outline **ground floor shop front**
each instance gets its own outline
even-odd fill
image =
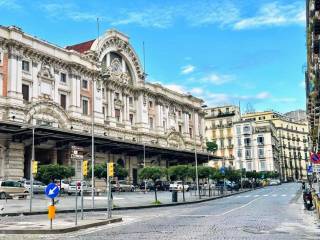
[[[81,169],[81,158],[91,162],[92,148],[92,136],[89,134],[77,133],[56,128],[42,126],[40,127],[34,126],[34,135],[32,126],[23,126],[18,124],[6,123],[2,122],[0,125],[0,178],[11,179],[18,179],[25,178],[29,179],[30,175],[30,165],[32,158],[32,150],[34,145],[34,158],[40,165],[51,164],[59,164],[75,167],[75,178],[79,177]],[[112,162],[120,165],[128,170],[128,180],[135,184],[138,180],[138,170],[144,166],[156,166],[167,167],[179,164],[195,164],[195,155],[194,151],[181,150],[160,147],[152,143],[136,143],[114,138],[99,136],[95,136],[94,141],[94,156],[95,164],[99,164],[108,162]],[[202,164],[208,161],[208,154],[203,152],[196,153],[198,164]]]

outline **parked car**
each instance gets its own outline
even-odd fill
[[[183,190],[183,186],[182,181],[176,181],[172,183],[171,183],[169,187],[169,191],[174,191],[172,190],[181,191]],[[184,189],[185,191],[189,191],[189,187],[190,189],[189,185],[185,184],[184,185]]]
[[[66,179],[62,179],[64,180],[61,180],[61,187],[60,184],[60,180],[55,180],[55,184],[58,186],[61,193],[68,193],[70,184],[70,181]]]
[[[149,181],[146,181],[146,187],[147,191],[153,191],[154,189],[154,183]],[[145,181],[143,181],[139,186],[140,190],[144,191],[145,189]]]
[[[166,181],[156,181],[155,183],[155,187],[156,187],[158,191],[168,191],[170,187],[170,182]]]
[[[69,185],[68,194],[69,195],[75,194],[76,192],[77,191],[80,196],[81,192],[81,182],[79,181],[71,181]],[[82,184],[83,184],[82,188],[83,190],[83,194],[84,194],[88,193],[92,191],[92,187],[85,181],[83,181]]]
[[[235,191],[233,190],[238,191],[240,189],[240,185],[234,182],[233,182],[226,180],[224,184],[224,181],[218,181],[215,185],[216,188],[223,188],[225,185],[226,189],[226,190],[231,191]]]
[[[276,179],[272,179],[269,181],[269,185],[272,186],[276,185],[280,185],[280,180]]]
[[[12,197],[16,196],[24,198],[26,198],[29,194],[28,190],[23,186],[20,182],[12,180],[0,180],[0,199],[12,198]]]
[[[45,184],[39,181],[35,180],[33,182],[33,193],[44,193],[46,186]],[[31,190],[30,180],[26,180],[22,182],[23,186],[29,191],[27,192],[31,192],[30,188]]]
[[[135,191],[135,189],[134,185],[131,185],[133,184],[127,182],[124,180],[119,180],[117,184],[118,191],[121,192],[131,191],[131,192]]]

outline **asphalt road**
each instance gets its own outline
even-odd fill
[[[155,239],[257,239],[277,239],[282,240],[291,239],[320,239],[320,235],[319,224],[312,213],[304,210],[299,189],[299,185],[292,183],[279,186],[270,187],[217,200],[198,204],[164,208],[123,211],[115,212],[114,215],[121,215],[125,221],[113,225],[94,228],[59,236],[0,236],[6,239],[88,239],[92,240],[97,239],[128,239],[132,240]]]

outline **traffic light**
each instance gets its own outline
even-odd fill
[[[88,161],[86,160],[84,160],[82,164],[82,168],[83,176],[87,176],[88,174]]]
[[[114,163],[108,163],[108,173],[109,177],[113,177],[114,175]]]
[[[37,174],[38,168],[38,161],[34,161],[33,159],[32,164],[32,174]]]

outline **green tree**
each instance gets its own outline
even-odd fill
[[[75,170],[73,167],[60,165],[55,164],[52,164],[48,165],[40,165],[36,176],[35,178],[38,180],[43,182],[47,184],[56,180],[59,180],[61,186],[61,180],[67,178],[69,178],[75,175]]]
[[[127,177],[128,176],[128,172],[127,169],[123,168],[121,165],[117,164],[115,166],[115,176],[119,178],[117,179],[123,179]]]
[[[165,171],[163,168],[159,167],[146,167],[142,169],[141,169],[139,173],[139,178],[143,180],[152,180],[155,184],[156,182],[156,181],[160,179],[164,176],[165,176]],[[157,189],[158,188],[154,187],[155,197],[155,203],[158,203],[157,194]]]
[[[169,175],[171,180],[181,180],[182,182],[182,186],[183,186],[182,190],[183,194],[183,200],[185,203],[185,189],[184,187],[186,179],[190,176],[189,166],[187,165],[176,165],[178,166],[173,166],[168,169],[168,175]]]
[[[215,153],[213,152],[217,151],[218,147],[218,146],[215,141],[207,141],[206,144],[208,153],[209,152]]]

